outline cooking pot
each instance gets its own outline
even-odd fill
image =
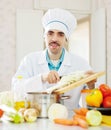
[[[52,93],[50,94],[46,92],[28,92],[26,95],[26,99],[29,103],[30,101],[30,107],[32,107],[38,109],[38,110],[40,113],[38,117],[45,118],[49,117],[48,116],[48,108],[49,108],[51,104],[55,103],[59,103],[63,104],[64,101],[63,100],[71,98],[69,97],[71,96],[58,95],[60,94]]]

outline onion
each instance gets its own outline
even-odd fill
[[[56,118],[68,118],[68,111],[66,107],[66,106],[63,105],[58,103],[54,103],[49,107],[48,112],[48,117],[50,121],[52,121]]]

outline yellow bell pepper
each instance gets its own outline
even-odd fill
[[[87,95],[86,96],[86,102],[88,106],[99,107],[101,106],[99,105],[101,105],[103,100],[103,96],[100,90],[98,89],[94,89]]]

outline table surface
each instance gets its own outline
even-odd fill
[[[0,122],[0,130],[86,130],[82,128],[78,126],[67,126],[56,124],[55,124],[47,119],[41,118],[43,119],[38,118],[40,119],[37,119],[37,121],[32,123],[25,123],[17,124],[6,122]],[[111,130],[111,127],[101,126],[97,127],[89,127],[87,130]]]

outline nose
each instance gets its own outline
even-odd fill
[[[56,35],[55,33],[52,37],[53,42],[54,41],[57,41],[58,39],[57,33]]]

